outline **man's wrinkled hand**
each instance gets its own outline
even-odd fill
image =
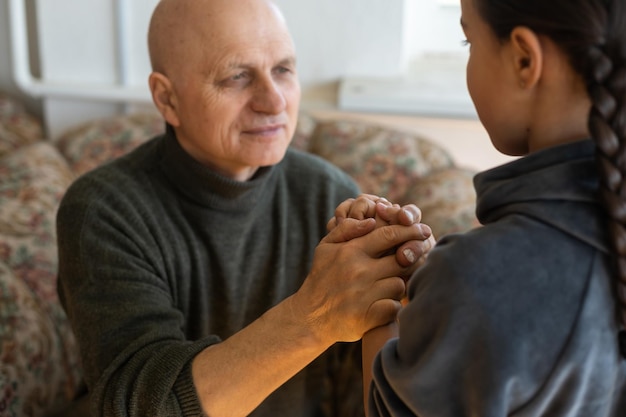
[[[419,224],[422,235],[421,240],[406,241],[394,249],[397,263],[404,267],[413,267],[407,271],[406,279],[420,266],[424,263],[429,252],[435,245],[436,241],[429,226],[420,223],[421,219],[421,211],[414,203],[402,206],[390,202],[386,199],[372,194],[361,194],[359,197],[345,200],[336,208],[334,217],[329,220],[327,227],[329,232],[336,228],[340,223],[349,218],[361,220],[371,218],[375,219],[377,228],[388,225],[406,225]]]
[[[300,318],[320,338],[330,343],[338,341],[354,341],[360,339],[367,330],[394,321],[406,291],[405,278],[413,266],[405,267],[398,263],[394,253],[389,254],[390,249],[403,246],[408,242],[426,240],[420,224],[376,226],[375,221],[371,218],[360,220],[346,218],[323,239],[315,250],[311,271],[301,287],[292,298],[292,305],[295,316]]]

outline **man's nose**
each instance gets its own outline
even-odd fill
[[[261,79],[258,79],[254,91],[254,95],[252,99],[252,107],[254,111],[270,114],[277,114],[285,110],[286,106],[286,101],[284,92],[279,84],[274,80],[269,77],[265,77]]]

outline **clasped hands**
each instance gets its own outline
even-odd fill
[[[363,194],[355,199],[348,199],[338,206],[333,217],[327,224],[328,234],[316,248],[310,273],[294,297],[294,314],[304,316],[305,323],[314,334],[329,345],[338,341],[357,341],[370,329],[387,324],[395,319],[406,291],[406,282],[411,275],[425,260],[427,253],[436,243],[430,227],[420,223],[421,213],[418,207],[412,204],[401,207],[375,195]]]
[[[391,225],[418,226],[422,234],[422,239],[409,241],[395,248],[390,249],[387,255],[395,252],[397,264],[409,268],[404,276],[408,279],[412,272],[425,261],[427,254],[436,242],[429,226],[421,223],[421,210],[414,204],[402,206],[390,202],[385,198],[370,194],[361,194],[357,199],[347,199],[336,208],[335,213],[326,226],[329,233],[336,228],[340,222],[347,218],[362,220],[371,218],[375,220],[375,228]]]

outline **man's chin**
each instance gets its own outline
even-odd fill
[[[276,150],[270,153],[266,153],[262,156],[258,158],[258,165],[263,167],[276,165],[282,161],[286,155],[287,147],[280,150]]]

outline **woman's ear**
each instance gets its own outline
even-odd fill
[[[513,53],[514,65],[514,69],[518,78],[521,89],[531,88],[535,86],[541,77],[543,69],[543,52],[541,42],[537,34],[526,27],[515,27],[510,35],[510,40]]]
[[[170,79],[163,74],[158,72],[152,72],[149,77],[149,85],[153,101],[160,113],[167,122],[174,127],[177,127],[181,124],[178,116],[178,105],[176,96]]]

